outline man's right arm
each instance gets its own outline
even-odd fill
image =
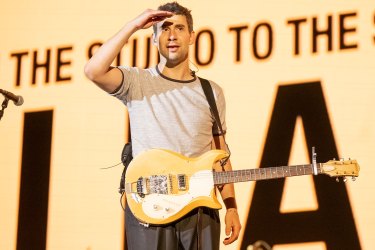
[[[86,76],[101,88],[107,92],[112,92],[121,84],[122,76],[121,72],[117,69],[111,68],[112,63],[116,57],[120,52],[122,48],[127,42],[131,35],[136,31],[135,27],[128,23],[116,34],[101,46],[90,59],[86,64],[84,70]]]
[[[84,72],[87,77],[105,91],[111,93],[117,89],[121,83],[122,79],[122,73],[117,69],[110,66],[123,47],[127,43],[129,39],[137,30],[149,28],[154,24],[163,20],[173,15],[173,13],[165,11],[147,10],[128,23],[117,33],[100,47],[85,65]]]

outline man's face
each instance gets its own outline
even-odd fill
[[[194,32],[189,33],[186,17],[182,15],[175,15],[157,24],[157,32],[155,36],[160,55],[165,58],[168,64],[172,65],[176,65],[188,59],[189,45],[193,44],[194,40]]]

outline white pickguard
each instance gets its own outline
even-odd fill
[[[188,192],[182,195],[176,195],[154,194],[147,195],[143,199],[142,206],[143,212],[148,216],[157,219],[164,219],[169,217],[175,214],[185,207],[193,198],[205,196],[210,197],[211,192],[214,187],[213,175],[211,170],[203,170],[197,172],[190,177],[189,186],[188,184],[189,189]]]

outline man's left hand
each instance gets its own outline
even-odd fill
[[[234,242],[234,241],[238,239],[241,228],[241,226],[238,213],[236,208],[230,208],[228,209],[227,209],[225,217],[225,223],[226,227],[225,228],[225,232],[228,237],[225,238],[223,242],[226,245],[228,245]]]

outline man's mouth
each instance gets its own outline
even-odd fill
[[[168,45],[167,47],[169,51],[173,52],[178,51],[176,50],[180,47],[177,45]]]

